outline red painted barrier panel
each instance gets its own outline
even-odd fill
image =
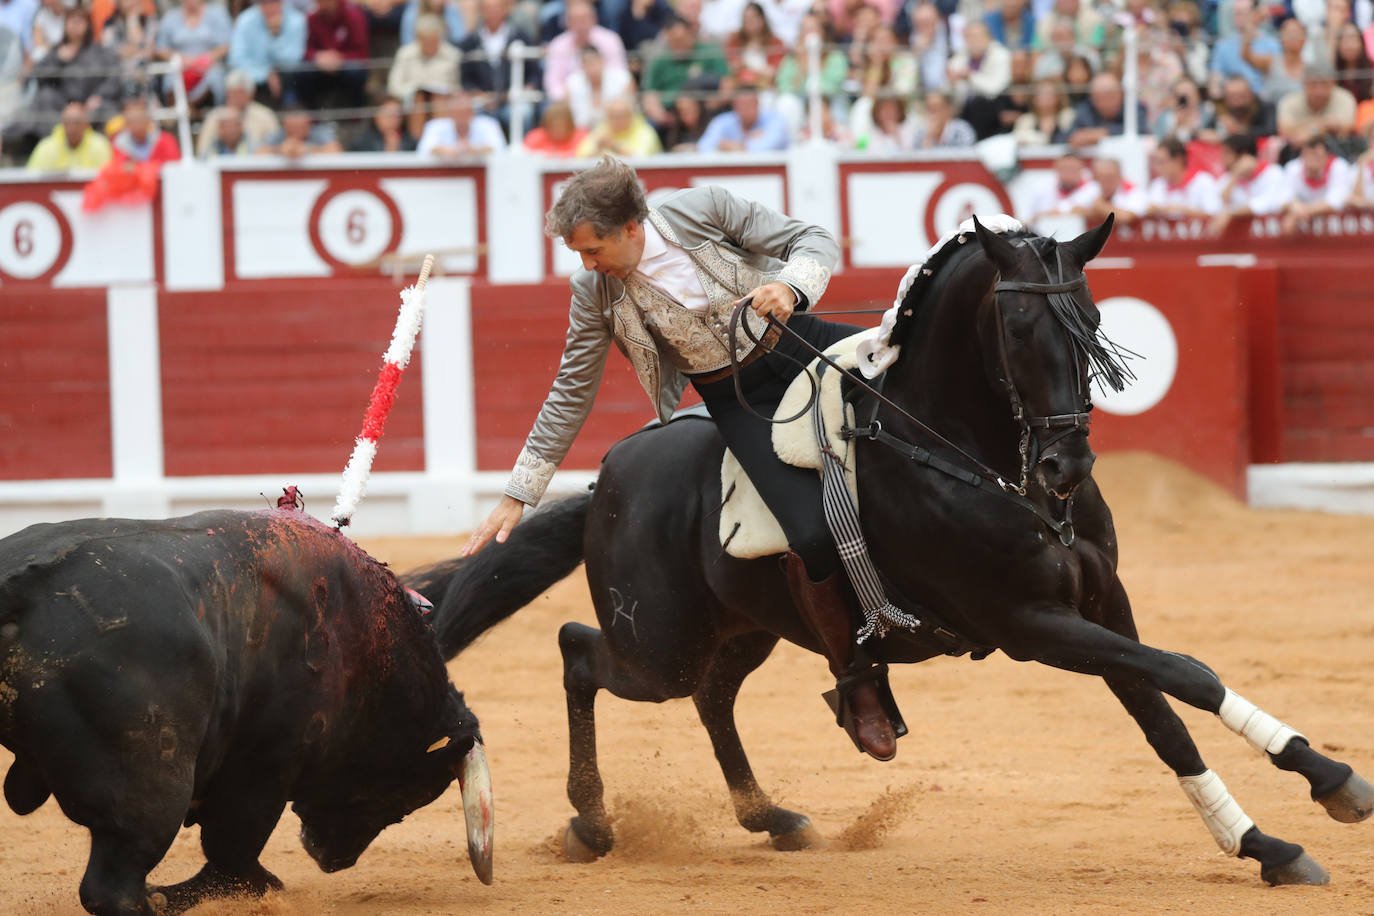
[[[279,281],[228,292],[160,294],[159,309],[166,475],[170,476],[340,472],[348,458],[394,324],[399,302],[397,287],[386,278],[312,284]],[[411,382],[401,387],[375,467],[377,471],[423,469],[422,395],[418,351],[412,361]]]
[[[108,478],[112,473],[109,367],[107,336],[107,296],[103,290],[68,291],[62,290],[20,291],[8,286],[0,299],[0,327],[5,329],[0,349],[0,480],[25,480],[59,478]]]

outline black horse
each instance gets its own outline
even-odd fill
[[[1140,644],[1125,589],[1117,576],[1117,544],[1110,513],[1090,474],[1094,458],[1086,437],[1090,373],[1119,386],[1127,370],[1096,334],[1098,317],[1082,269],[1101,250],[1111,230],[1110,221],[1065,244],[1025,234],[1002,236],[977,226],[977,244],[951,244],[933,259],[907,295],[891,339],[903,349],[885,376],[886,403],[876,410],[883,434],[857,443],[860,513],[873,558],[892,598],[927,619],[917,631],[895,630],[863,646],[876,662],[917,662],[954,651],[1002,649],[1009,657],[1102,677],[1179,780],[1224,852],[1257,859],[1269,883],[1324,884],[1328,875],[1299,847],[1259,832],[1206,765],[1164,694],[1217,714],[1281,769],[1300,772],[1332,817],[1346,823],[1366,818],[1374,807],[1374,790],[1349,767],[1316,753],[1304,738],[1225,688],[1213,671],[1191,657]],[[735,727],[733,708],[742,681],[766,659],[780,638],[820,652],[820,641],[798,617],[777,558],[738,560],[722,554],[717,522],[723,445],[710,422],[676,422],[629,437],[609,451],[587,509],[582,555],[601,630],[569,622],[560,631],[570,728],[569,798],[577,811],[564,837],[569,857],[585,860],[608,853],[613,843],[596,756],[594,697],[602,688],[625,700],[656,701],[692,696],[723,771],[740,822],[748,830],[769,833],[776,849],[801,849],[815,840],[808,817],[775,806],[755,781]]]

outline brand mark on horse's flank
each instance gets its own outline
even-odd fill
[[[637,642],[637,633],[635,621],[635,615],[638,605],[638,600],[623,594],[617,589],[613,587],[609,589],[613,614],[612,621],[612,626],[621,618],[627,619],[631,627],[633,637]]]

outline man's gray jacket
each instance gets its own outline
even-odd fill
[[[666,421],[678,405],[689,380],[659,349],[622,280],[582,269],[571,278],[570,324],[558,374],[512,471],[505,493],[531,506],[537,504],[591,411],[612,341],[631,362],[660,419]],[[829,232],[738,197],[717,186],[678,191],[650,213],[650,219],[667,242],[687,251],[710,300],[741,298],[763,283],[782,280],[798,293],[798,311],[817,304],[839,259],[839,246]]]

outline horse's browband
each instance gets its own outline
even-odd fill
[[[1071,292],[1083,287],[1086,283],[1086,277],[1083,273],[1073,279],[1059,283],[1040,283],[1017,281],[999,281],[994,288],[995,292],[1008,291],[1027,292],[1044,294],[1063,293]]]

